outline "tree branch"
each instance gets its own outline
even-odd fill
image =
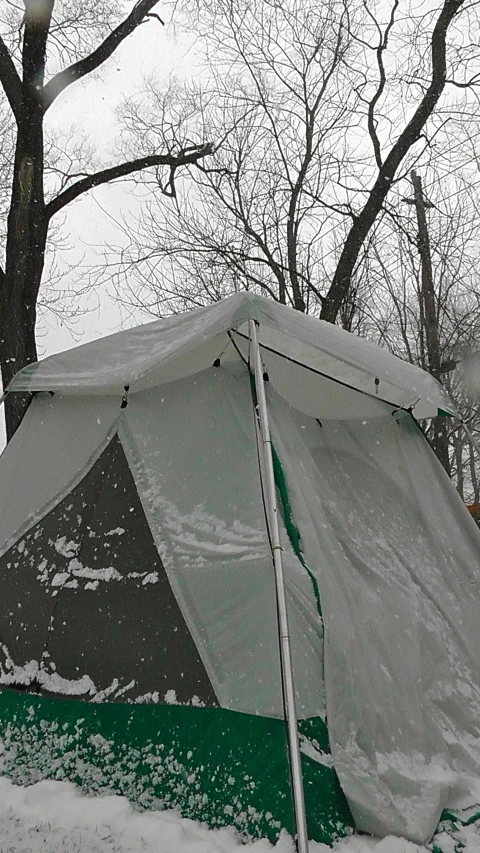
[[[44,81],[47,43],[55,0],[45,0],[40,4],[35,0],[24,0],[25,12],[23,25],[24,31],[22,57],[23,81],[22,87],[23,93],[23,118],[29,123],[33,112],[37,113],[39,109],[41,114],[41,103]]]
[[[61,192],[46,205],[45,210],[47,221],[64,207],[81,195],[96,187],[129,175],[141,170],[153,167],[165,165],[170,167],[173,171],[182,166],[195,163],[200,159],[212,153],[214,147],[208,143],[200,146],[193,146],[181,152],[177,155],[170,154],[152,155],[126,162],[94,173],[78,181]]]
[[[0,35],[0,81],[13,113],[18,124],[23,99],[22,88],[21,81],[7,47]]]
[[[158,0],[138,0],[130,14],[105,39],[92,53],[55,75],[44,87],[43,94],[44,110],[46,111],[58,96],[63,91],[74,82],[100,67],[114,52],[117,48],[147,17],[151,17],[151,9],[157,4]],[[161,21],[160,16],[154,15]]]
[[[455,86],[459,88],[464,88],[464,89],[472,87],[476,85],[480,82],[480,73],[476,73],[471,77],[469,81],[463,82],[459,82],[449,78],[446,82]]]
[[[164,26],[165,26],[165,22],[158,14],[153,12],[150,12],[146,14],[146,18],[153,18],[157,20]]]
[[[363,208],[356,218],[348,234],[329,289],[322,305],[321,318],[333,323],[351,286],[352,277],[362,245],[381,209],[394,180],[397,169],[410,149],[418,140],[428,119],[434,110],[446,84],[446,39],[449,26],[465,0],[445,0],[441,11],[434,27],[431,40],[431,64],[432,70],[431,81],[416,110],[393,146],[378,172],[378,176]]]
[[[381,148],[377,133],[375,117],[375,108],[384,91],[386,83],[386,75],[383,58],[383,53],[387,49],[389,36],[395,22],[395,15],[399,4],[399,0],[395,0],[392,7],[389,21],[383,35],[377,20],[369,9],[365,0],[364,1],[364,6],[367,12],[377,27],[379,35],[379,41],[376,50],[377,65],[379,72],[379,83],[377,89],[368,105],[368,128],[374,149],[375,158],[378,168],[381,169],[382,165]]]

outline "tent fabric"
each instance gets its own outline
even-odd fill
[[[401,407],[414,407],[417,418],[437,415],[439,409],[455,415],[456,410],[441,385],[427,373],[397,358],[388,352],[333,325],[299,313],[262,297],[243,292],[211,306],[125,331],[73,349],[24,368],[10,383],[8,391],[56,391],[74,394],[122,394],[126,385],[133,392],[166,383],[206,369],[220,356],[225,360],[236,360],[238,356],[232,342],[231,330],[237,330],[237,346],[241,335],[248,337],[248,322],[251,318],[259,323],[258,337],[261,344],[297,362],[322,375]],[[284,384],[282,394],[286,395],[290,386],[297,396],[289,401],[305,412],[305,406],[311,405],[310,393],[305,392],[299,400],[298,368],[292,380]]]
[[[17,686],[37,685],[41,692],[95,699],[109,697],[110,702],[170,696],[180,703],[214,706],[218,703],[196,647],[186,626],[157,551],[118,437],[114,436],[82,481],[0,558],[0,576],[1,580],[0,615],[2,650],[0,665],[2,683]]]
[[[32,401],[18,429],[9,443],[8,448],[0,457],[0,554],[10,547],[23,529],[28,530],[36,519],[44,515],[50,504],[55,505],[83,476],[115,430],[120,411],[120,401],[114,397],[97,398],[43,395],[39,394]]]
[[[466,792],[480,773],[480,743],[478,719],[480,704],[480,638],[478,629],[479,533],[413,418],[403,412],[378,418],[319,423],[293,410],[269,388],[268,401],[273,441],[284,465],[294,518],[301,532],[304,558],[318,580],[325,624],[325,687],[330,740],[335,766],[358,828],[376,835],[398,834],[422,844],[433,835],[443,809],[458,799],[472,803]]]
[[[65,598],[71,614],[78,610],[75,621],[94,618],[90,610],[99,591],[72,589],[67,585],[80,579],[77,562],[100,575],[112,568],[124,575],[125,551],[111,552],[112,542],[120,548],[127,534],[114,534],[92,540],[112,561],[102,564],[88,546],[91,537],[84,532],[85,522],[74,498],[78,492],[80,502],[92,507],[92,526],[96,496],[81,497],[89,472],[98,471],[109,432],[113,428],[118,436],[163,567],[221,707],[233,710],[282,718],[283,713],[274,583],[259,473],[253,410],[248,372],[243,364],[211,369],[167,386],[132,395],[125,410],[118,407],[111,427],[112,410],[98,425],[97,440],[104,439],[80,475],[66,485],[53,469],[40,468],[44,488],[36,487],[46,505],[25,519],[26,492],[37,454],[50,444],[52,435],[41,434],[33,452],[29,444],[36,418],[46,419],[56,399],[36,400],[18,431],[17,468],[0,472],[1,503],[7,503],[9,492],[22,512],[0,531],[5,540],[15,540],[24,557],[21,576],[12,577],[7,570],[12,561],[12,546],[0,560],[0,578],[9,578],[15,587],[5,603],[4,619],[29,567],[47,561],[44,576],[61,584],[49,593],[60,592],[56,610],[63,615]],[[295,555],[284,532],[286,583],[291,607],[295,665],[298,671],[297,700],[301,719],[325,714],[322,647],[323,627],[311,579]],[[119,678],[119,654],[101,629],[101,621],[90,625],[98,650],[82,659],[82,645],[78,650],[73,640],[72,614],[55,627],[61,659],[51,658],[69,691],[74,680],[88,676],[85,696],[94,684],[93,695],[106,691],[116,679],[121,692],[132,678]],[[115,590],[128,611],[128,589],[131,584],[152,603],[161,592],[158,582],[144,587],[142,579],[100,581],[110,603]],[[38,662],[45,645],[31,640],[27,654],[17,643],[17,654],[8,649],[18,675],[31,660]],[[181,702],[182,694],[173,677],[170,686],[162,681],[141,687],[135,685],[123,695],[126,700],[140,693],[174,694]],[[145,555],[128,556],[137,574],[145,574],[147,559],[153,575],[159,570],[148,550],[148,533],[144,531]],[[76,434],[57,430],[56,439],[65,448],[73,446],[84,422],[75,397]],[[117,492],[107,533],[126,527]],[[37,587],[43,601],[44,585],[35,573],[27,600],[33,600]],[[12,636],[17,636],[17,620],[25,626],[20,636],[28,632],[29,622],[21,612],[12,623]],[[208,704],[214,704],[196,687],[189,692]],[[144,639],[159,644],[152,625]],[[87,441],[92,420],[88,406],[85,419]],[[61,420],[66,398],[59,397],[58,412]],[[70,658],[79,671],[64,668]],[[98,607],[109,613],[111,608],[99,601]],[[10,683],[6,669],[0,683]],[[193,682],[184,666],[186,682]],[[110,619],[119,622],[112,609]],[[98,397],[100,412],[105,402]],[[119,634],[117,647],[124,648]],[[49,609],[43,621],[48,625]]]
[[[248,372],[243,365],[213,368],[170,385],[131,396],[120,433],[155,540],[172,585],[203,660],[221,706],[233,710],[272,716],[283,716],[275,589],[258,465],[253,410]],[[284,530],[284,562],[291,617],[294,664],[298,672],[297,687],[298,712],[301,718],[324,715],[322,640],[323,627],[310,577],[295,555]]]
[[[26,688],[48,690],[39,661],[39,645],[58,694],[68,695],[73,682],[95,683],[97,700],[129,702],[128,694],[105,693],[115,676],[102,659],[102,641],[113,659],[114,634],[94,623],[98,649],[88,662],[74,642],[74,625],[91,618],[86,597],[96,592],[66,586],[71,580],[96,581],[73,572],[78,566],[66,530],[81,530],[92,571],[122,575],[110,602],[115,622],[129,605],[128,584],[132,581],[132,611],[140,605],[147,562],[163,580],[149,585],[145,633],[137,632],[138,648],[146,648],[148,636],[158,645],[153,605],[179,608],[169,624],[182,629],[196,691],[182,692],[171,670],[157,682],[147,664],[141,691],[158,694],[159,705],[172,698],[220,706],[222,711],[273,719],[283,716],[274,585],[248,363],[247,319],[258,320],[263,362],[268,373],[267,396],[273,444],[285,479],[291,518],[300,538],[293,548],[283,519],[281,529],[299,718],[327,718],[333,763],[358,828],[382,835],[397,834],[421,844],[432,835],[443,808],[471,804],[469,788],[480,771],[480,642],[478,612],[480,534],[406,407],[426,416],[450,405],[439,385],[428,375],[341,331],[257,297],[240,294],[213,307],[148,326],[49,359],[20,373],[10,388],[55,390],[54,396],[37,396],[0,461],[0,580],[7,594],[0,616],[0,640],[5,646],[0,685],[24,676]],[[91,506],[91,522],[103,543],[118,531],[131,507],[134,526],[126,552],[108,546],[100,556],[87,542],[82,505]],[[46,596],[37,557],[43,536],[59,558],[60,594]],[[38,620],[39,644],[22,612],[13,616],[16,600]],[[103,464],[115,450],[116,476],[109,481]],[[78,612],[70,627],[66,608],[78,598]],[[59,528],[61,543],[46,531],[50,519]],[[127,406],[122,406],[125,385],[130,385]],[[125,655],[133,672],[134,652]],[[65,650],[72,647],[73,669]]]

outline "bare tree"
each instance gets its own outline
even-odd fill
[[[132,262],[141,257],[146,287],[152,287],[152,272],[162,258],[162,299],[169,293],[167,310],[200,299],[204,301],[238,288],[253,288],[303,311],[320,298],[325,237],[334,222],[351,217],[337,178],[348,155],[346,136],[347,126],[358,101],[347,60],[350,47],[353,12],[343,0],[331,0],[320,7],[311,0],[289,0],[285,4],[271,0],[231,2],[219,0],[194,19],[195,26],[208,43],[208,67],[204,67],[202,82],[173,84],[168,92],[159,93],[153,80],[139,99],[129,99],[122,116],[131,130],[130,150],[140,144],[180,144],[196,135],[215,140],[216,150],[206,165],[197,170],[185,193],[179,183],[178,206],[166,212],[150,204],[140,225],[140,234],[126,258]],[[156,293],[130,294],[158,308]],[[192,288],[192,279],[203,286]]]
[[[158,25],[159,17],[153,10],[158,0],[137,0],[125,18],[120,18],[115,6],[103,0],[78,3],[56,0],[23,0],[23,17],[20,6],[11,3],[3,17],[3,35],[0,39],[0,83],[14,123],[12,136],[13,158],[3,261],[0,271],[0,363],[3,387],[7,386],[15,372],[37,358],[35,331],[38,298],[44,268],[46,243],[51,221],[66,205],[96,186],[131,175],[140,170],[162,167],[168,168],[171,184],[177,168],[197,162],[210,152],[210,146],[202,142],[183,148],[176,146],[134,157],[98,171],[89,171],[80,177],[65,173],[63,182],[50,197],[46,197],[44,120],[59,97],[72,83],[98,70],[114,52],[142,23],[151,19]],[[19,394],[6,400],[7,437],[11,437],[23,416],[28,400]],[[57,71],[49,74],[46,60]],[[92,37],[100,40],[92,50]]]
[[[445,196],[455,187],[453,175],[459,170],[466,188],[469,182],[469,163],[477,167],[475,139],[480,131],[469,111],[478,77],[472,70],[475,57],[471,42],[476,24],[466,3],[447,1],[427,13],[417,4],[394,0],[389,4],[332,2],[323,6],[292,0],[238,0],[215,0],[205,8],[193,0],[184,1],[210,48],[204,81],[159,94],[152,80],[146,96],[126,105],[125,116],[133,144],[161,137],[180,141],[197,132],[220,143],[213,157],[197,171],[185,194],[180,184],[176,207],[164,212],[153,203],[146,207],[137,238],[121,258],[130,272],[129,302],[157,314],[211,301],[237,288],[252,288],[300,310],[309,311],[377,340],[450,385],[469,417],[455,376],[446,369],[459,359],[458,350],[473,343],[479,330],[476,278],[468,264],[466,246],[475,242],[465,228],[465,206],[438,214],[432,236],[433,275],[428,292],[420,274],[417,227],[402,198],[412,191],[409,175],[412,166],[426,165]],[[438,421],[433,441],[446,469],[457,465],[455,435],[444,431],[444,421]],[[447,84],[453,93],[440,100]]]
[[[468,392],[462,380],[461,366],[466,354],[480,350],[480,278],[478,274],[478,243],[480,226],[476,212],[478,208],[477,188],[460,183],[428,181],[429,197],[424,196],[424,212],[430,247],[430,305],[425,298],[425,279],[422,267],[425,245],[418,240],[418,225],[412,188],[408,197],[392,196],[397,205],[388,208],[389,216],[379,220],[369,235],[368,282],[362,293],[363,301],[357,307],[362,333],[384,345],[401,357],[429,371],[446,386],[464,420],[475,433],[480,429],[478,400]],[[474,487],[471,472],[471,450],[463,430],[459,430],[442,416],[424,426],[438,456],[448,473],[452,475],[462,496],[469,496]]]
[[[359,0],[355,3],[333,0],[323,5],[295,0],[220,0],[200,5],[197,0],[184,0],[180,5],[205,41],[205,63],[199,74],[202,83],[173,88],[161,96],[151,80],[146,97],[126,105],[125,114],[135,145],[144,139],[194,139],[196,133],[216,140],[218,148],[208,167],[197,172],[186,193],[180,186],[177,207],[165,213],[151,204],[140,222],[136,239],[122,257],[130,270],[136,265],[139,287],[129,294],[133,302],[168,311],[214,298],[240,287],[257,289],[271,297],[351,327],[358,288],[357,278],[368,263],[368,235],[385,210],[388,193],[407,176],[412,166],[429,160],[436,151],[446,173],[452,166],[443,153],[451,148],[451,133],[465,144],[457,159],[463,159],[474,120],[469,112],[478,77],[469,73],[475,58],[471,42],[470,6],[461,0],[449,0],[427,11],[412,0],[391,0],[390,5]],[[450,83],[454,96],[439,102],[446,85]]]
[[[378,75],[378,83],[370,97],[366,99],[368,130],[374,154],[377,172],[373,185],[368,191],[365,203],[355,214],[336,267],[332,282],[322,300],[321,318],[334,323],[352,284],[352,279],[362,245],[380,213],[400,167],[410,150],[424,137],[428,144],[428,138],[425,134],[428,121],[434,112],[446,86],[449,67],[447,52],[447,40],[450,28],[462,9],[469,6],[464,0],[444,0],[433,18],[433,26],[428,37],[430,58],[430,64],[416,81],[420,94],[414,107],[413,114],[404,125],[400,133],[393,134],[393,142],[382,147],[379,130],[378,106],[384,96],[387,83],[385,57],[400,5],[400,0],[394,0],[387,23],[382,27],[377,18],[371,13],[372,21],[377,33],[376,42],[372,45],[366,43],[375,53]],[[462,52],[457,40],[455,56],[450,65],[462,67]],[[463,71],[468,67],[471,56],[469,48],[463,58]],[[478,80],[474,76],[468,83],[452,80],[461,86],[473,86]],[[428,20],[423,15],[418,23],[420,27],[428,26]]]

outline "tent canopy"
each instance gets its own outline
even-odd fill
[[[259,324],[258,336],[264,362],[273,386],[289,403],[310,416],[324,418],[372,415],[372,400],[362,403],[360,395],[367,395],[400,408],[412,409],[417,418],[432,417],[441,412],[457,416],[456,409],[443,388],[432,376],[384,350],[336,326],[302,314],[265,298],[244,291],[211,306],[128,330],[47,358],[20,371],[10,384],[8,391],[48,391],[85,395],[95,394],[112,395],[123,394],[126,385],[134,393],[195,374],[209,367],[218,357],[224,362],[248,358],[248,322],[251,318]],[[361,393],[352,396],[351,388]],[[377,413],[384,414],[381,405]]]

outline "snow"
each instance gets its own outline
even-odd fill
[[[284,832],[274,846],[264,839],[244,844],[232,828],[211,830],[204,825],[182,817],[175,811],[136,811],[123,796],[86,797],[70,782],[43,781],[27,787],[15,786],[8,779],[0,777],[0,850],[11,853],[143,853],[294,853],[294,841]],[[381,840],[363,836],[353,836],[336,844],[332,853],[427,853],[427,849],[400,838],[390,837]],[[472,826],[462,831],[463,853],[480,853],[480,836]],[[310,841],[309,853],[330,853],[331,847]],[[445,838],[437,837],[445,853],[454,849],[454,840],[445,834]]]
[[[79,545],[73,541],[67,543],[66,536],[63,536],[58,538],[54,544],[55,550],[62,556],[68,559],[75,556],[79,549]]]
[[[185,702],[181,702],[177,700],[176,693],[174,689],[168,689],[164,696],[164,702],[168,705],[184,705],[196,707],[203,707],[205,706],[201,699],[197,695],[193,695],[191,699]],[[140,701],[143,701],[143,697],[140,697]],[[148,696],[149,694],[145,694]],[[135,701],[139,701],[138,699]]]
[[[164,697],[164,701],[169,705],[176,705],[177,703],[176,693],[174,689],[169,689],[166,693]]]
[[[81,545],[72,541],[67,542],[66,537],[62,536],[52,543],[57,553],[69,561],[66,570],[57,571],[54,563],[50,563],[45,557],[37,566],[37,579],[46,586],[50,585],[53,590],[52,596],[56,596],[60,588],[79,588],[79,580],[83,581],[83,590],[97,590],[100,582],[107,583],[111,581],[120,582],[132,579],[139,579],[143,586],[157,583],[159,579],[157,572],[133,572],[123,575],[113,566],[97,569],[91,568],[83,565],[77,556]],[[125,532],[124,528],[118,527],[107,532],[104,536],[122,536]],[[20,542],[16,549],[21,553],[25,551],[25,542]]]
[[[10,684],[27,686],[36,681],[46,690],[56,693],[73,696],[93,695],[98,693],[94,683],[88,675],[84,675],[76,679],[67,679],[63,678],[55,672],[51,673],[44,670],[38,661],[32,660],[22,666],[15,665],[6,646],[2,644],[1,649],[5,657],[4,669],[0,664],[0,684],[8,685]]]
[[[333,766],[333,760],[331,755],[324,753],[317,747],[318,745],[316,741],[312,742],[304,736],[300,734],[300,751],[319,763],[329,767]]]
[[[162,528],[157,530],[156,543],[164,565],[168,569],[172,562],[173,553],[180,564],[190,568],[203,567],[214,558],[235,557],[243,562],[251,562],[263,557],[269,553],[264,530],[243,524],[236,518],[230,523],[206,511],[203,504],[198,504],[190,511],[183,513],[177,505],[159,493],[158,468],[151,468],[146,471],[148,486],[144,483],[140,489],[150,509],[152,529],[155,535],[155,519],[162,518]],[[137,471],[141,478],[144,474],[138,470],[138,466],[132,465],[132,469]],[[169,548],[165,542],[166,534],[169,540]]]
[[[154,584],[158,582],[159,581],[159,577],[157,572],[153,572],[146,574],[142,581],[142,585],[150,584]]]
[[[72,559],[69,564],[69,570],[74,576],[89,579],[89,581],[98,581],[122,580],[122,575],[113,567],[101,569],[93,569],[83,566],[80,561],[76,559]]]

